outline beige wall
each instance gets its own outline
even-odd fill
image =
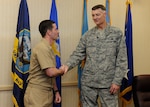
[[[0,62],[0,72],[1,70],[0,79],[0,107],[12,107],[11,96],[12,90],[11,92],[12,87],[11,70],[11,58],[14,39],[16,32],[16,27],[18,14],[18,10],[20,2],[20,0],[0,0]],[[150,64],[150,41],[149,43],[150,38],[149,34],[150,34],[149,26],[150,20],[150,11],[149,13],[150,7],[149,8],[150,0],[133,0],[132,10],[133,30],[133,39],[134,61],[134,75],[144,74],[148,74],[150,69],[149,62]],[[62,63],[64,63],[75,48],[81,36],[82,16],[83,0],[56,0],[57,6],[59,26],[60,35]],[[51,3],[51,0],[27,0],[28,5],[29,9],[30,21],[31,37],[31,41],[32,47],[41,39],[40,35],[38,31],[38,25],[40,21],[45,19],[49,19]],[[62,103],[63,107],[77,107],[77,88],[76,84],[77,82],[77,78],[76,67],[71,71],[75,72],[70,72],[62,77],[63,86],[62,89],[62,95],[63,99]],[[112,25],[119,27],[124,31],[125,18],[126,6],[125,4],[126,0],[111,0],[111,9],[110,14],[111,12]],[[88,14],[89,28],[93,28],[94,24],[91,17],[91,7],[96,4],[101,3],[105,4],[105,0],[88,0],[88,4],[87,6],[88,10]],[[133,105],[130,106],[133,107]]]

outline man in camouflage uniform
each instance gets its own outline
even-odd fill
[[[72,54],[69,59],[66,63],[65,68],[66,72],[77,65],[82,60],[86,57],[86,60],[81,79],[81,94],[82,106],[85,107],[98,107],[97,99],[100,97],[101,106],[104,107],[118,107],[118,93],[121,83],[122,80],[124,76],[127,71],[127,54],[126,50],[125,37],[120,29],[109,25],[106,21],[106,8],[102,5],[97,5],[92,8],[92,18],[96,25],[95,27],[88,31],[82,36],[76,49]]]

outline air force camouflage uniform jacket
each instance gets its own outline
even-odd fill
[[[72,54],[69,59],[66,63],[69,67],[69,69],[70,69],[77,65],[82,60],[86,57],[86,60],[81,79],[81,83],[82,85],[86,85],[90,87],[101,88],[108,88],[110,87],[112,83],[119,85],[121,85],[121,83],[122,79],[127,71],[127,56],[125,40],[125,36],[123,36],[122,31],[118,28],[107,25],[107,27],[102,31],[98,30],[97,26],[93,28],[87,32],[82,36],[76,49]]]

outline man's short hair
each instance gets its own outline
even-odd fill
[[[53,26],[53,25],[55,22],[51,20],[42,20],[44,21],[40,22],[39,27],[39,32],[40,32],[42,37],[44,37],[45,36],[48,29],[51,30],[52,30]]]
[[[104,5],[100,4],[94,6],[93,5],[92,10],[101,9],[105,11],[106,11],[106,9]]]

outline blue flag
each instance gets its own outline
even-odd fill
[[[127,107],[125,106],[130,103],[132,98],[132,89],[133,75],[134,71],[133,73],[133,54],[132,39],[132,20],[131,9],[130,5],[131,7],[131,2],[127,1],[126,18],[125,28],[126,44],[127,48],[128,62],[128,70],[126,78],[123,78],[121,89],[120,96],[121,94],[121,98],[123,105],[123,107]]]
[[[107,23],[111,24],[110,17],[110,0],[106,0],[106,19]]]
[[[60,51],[60,41],[59,37],[56,41],[56,42],[52,47],[53,50],[55,54],[56,64],[56,68],[59,68],[61,66]],[[52,3],[50,16],[50,20],[53,20],[56,24],[58,29],[58,25],[57,10],[55,0],[52,0]],[[57,76],[59,77],[56,77],[56,81],[58,89],[60,93],[61,96],[61,76]],[[55,104],[55,102],[53,106],[56,107],[61,107],[61,103],[59,104]]]
[[[26,87],[26,80],[28,76],[28,73],[30,61],[31,50],[30,43],[31,42],[30,37],[30,31],[29,18],[28,7],[26,1],[27,0],[21,0],[19,12],[18,17],[17,29],[15,38],[13,51],[12,60],[12,75],[14,84],[13,87],[13,101],[14,107],[24,107],[23,99]]]
[[[87,0],[84,0],[83,9],[83,16],[82,29],[82,35],[84,35],[84,34],[88,29],[88,24],[87,11]],[[78,86],[79,92],[78,90],[79,94],[79,107],[81,107],[81,103],[80,99],[81,99],[80,93],[81,87],[81,78],[83,70],[84,64],[84,63],[86,59],[84,59],[78,66]]]

